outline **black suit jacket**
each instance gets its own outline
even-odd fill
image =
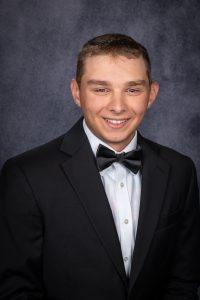
[[[82,127],[81,119],[67,134],[47,144],[11,159],[4,166],[1,176],[0,223],[0,300],[7,299],[98,300],[123,300],[127,299],[142,300],[152,299],[169,300],[197,299],[197,290],[200,274],[200,219],[197,182],[194,165],[190,159],[168,148],[161,146],[146,139],[139,135],[138,141],[142,148],[144,159],[142,174],[142,189],[138,228],[132,260],[132,269],[130,279],[126,277],[119,241],[112,215],[91,148]]]

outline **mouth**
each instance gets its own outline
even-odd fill
[[[104,119],[109,127],[114,128],[121,128],[125,126],[126,126],[126,125],[130,119],[118,119],[104,118]]]

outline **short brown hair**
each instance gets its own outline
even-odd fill
[[[129,36],[122,34],[115,33],[113,34],[105,34],[94,38],[85,43],[79,53],[77,62],[76,79],[79,86],[80,86],[82,77],[84,72],[84,66],[86,58],[97,55],[101,55],[106,54],[114,56],[121,55],[125,56],[129,58],[142,56],[146,64],[147,70],[147,75],[151,84],[151,64],[149,56],[146,48]]]

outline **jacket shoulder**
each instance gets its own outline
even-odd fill
[[[82,119],[80,119],[65,133],[54,139],[44,144],[22,153],[11,158],[4,164],[4,167],[7,166],[17,165],[22,168],[28,170],[36,170],[38,171],[51,169],[64,161],[70,155],[69,151],[64,151],[68,148],[72,148],[72,144],[80,140],[80,136],[82,135]]]
[[[194,163],[192,159],[188,156],[176,150],[164,145],[162,145],[156,142],[143,137],[144,141],[154,150],[157,154],[161,158],[168,162],[169,164],[175,166],[190,167],[194,167]]]
[[[52,165],[55,161],[57,162],[62,159],[64,155],[59,149],[63,139],[65,135],[64,134],[46,143],[29,150],[15,156],[9,159],[5,162],[4,166],[8,166],[14,164],[27,168],[31,167],[42,166],[49,164],[50,161]]]

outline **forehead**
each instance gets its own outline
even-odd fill
[[[87,57],[85,61],[83,75],[82,79],[86,78],[89,79],[115,80],[116,79],[133,80],[137,79],[138,80],[147,80],[147,70],[145,62],[142,56],[136,57],[127,58],[126,56],[119,55],[115,56],[109,55],[94,55],[96,56]]]

